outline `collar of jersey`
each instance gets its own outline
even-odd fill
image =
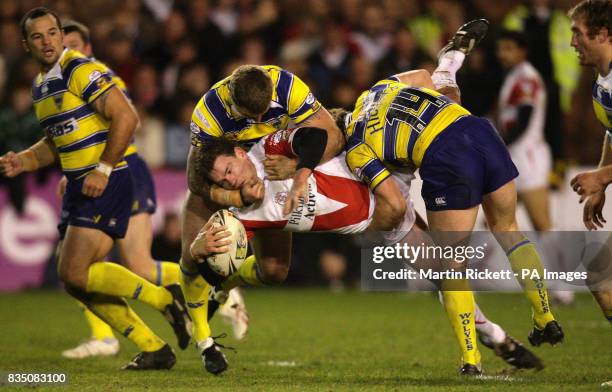
[[[62,78],[61,62],[68,50],[68,48],[64,48],[63,52],[62,53],[57,61],[51,69],[45,74],[41,73],[43,82],[52,79]]]

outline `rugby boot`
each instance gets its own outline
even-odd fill
[[[488,30],[489,24],[488,20],[484,19],[476,19],[468,22],[461,26],[448,43],[442,48],[438,54],[438,59],[447,52],[452,50],[456,50],[460,51],[466,55],[469,55],[472,50],[486,35]]]
[[[164,370],[171,369],[176,362],[176,357],[174,352],[170,346],[166,344],[159,350],[151,352],[141,352],[134,357],[129,363],[122,367],[123,370]]]
[[[490,339],[485,338],[483,335],[479,335],[479,339],[482,344],[494,351],[496,355],[503,359],[507,363],[518,369],[531,369],[542,370],[544,366],[541,360],[532,352],[525,347],[518,341],[510,336],[507,335],[503,343],[497,344],[493,343]]]
[[[564,334],[562,328],[556,320],[552,320],[554,321],[549,321],[543,329],[534,328],[528,337],[529,342],[534,346],[539,346],[543,343],[548,343],[554,346],[555,344],[563,342],[564,338]]]
[[[206,340],[198,344],[198,346],[201,351],[202,362],[207,371],[212,374],[217,375],[225,371],[228,367],[228,362],[226,356],[219,348],[226,348],[235,351],[235,348],[223,346],[215,340],[227,336],[223,334],[216,337],[210,337]]]
[[[478,376],[482,375],[482,369],[480,365],[475,365],[467,363],[465,363],[460,369],[460,374],[463,376]]]

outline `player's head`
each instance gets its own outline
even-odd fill
[[[344,109],[340,108],[334,108],[329,110],[330,113],[336,124],[343,134],[346,134],[345,131],[349,122],[351,113]]]
[[[90,39],[90,33],[88,28],[84,25],[74,20],[67,20],[62,23],[64,35],[64,45],[70,49],[73,49],[78,51],[90,58],[93,54]]]
[[[254,165],[245,151],[230,141],[220,138],[215,138],[203,144],[203,154],[199,154],[195,164],[196,166],[196,174],[207,178],[216,184],[226,189],[239,189],[243,186],[258,180],[257,172]]]
[[[506,68],[510,68],[522,62],[527,58],[528,50],[528,46],[526,38],[522,33],[515,31],[502,31],[497,39],[497,46],[496,51],[497,57],[501,64]]]
[[[57,15],[52,11],[44,7],[38,7],[30,10],[23,17],[20,24],[24,49],[45,69],[52,67],[57,61],[63,51],[63,36],[61,23]]]
[[[230,77],[229,86],[230,95],[234,105],[238,112],[246,117],[260,121],[261,117],[268,109],[272,100],[273,84],[269,75],[262,67],[254,65],[242,65],[235,70]]]
[[[612,45],[612,1],[608,0],[584,0],[569,11],[568,14],[572,22],[572,37],[571,44],[577,52],[581,65],[595,65],[602,61],[602,58]],[[611,61],[608,59],[603,59],[605,61]]]

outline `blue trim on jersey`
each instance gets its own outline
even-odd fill
[[[66,81],[66,85],[68,85],[73,74],[76,69],[77,68],[82,65],[91,62],[91,60],[87,58],[77,58],[79,57],[71,59],[67,64],[66,64],[62,70],[62,76],[65,81]]]
[[[363,142],[365,133],[366,125],[366,121],[360,120],[355,124],[353,133],[347,141],[346,149],[348,152]]]
[[[396,153],[395,149],[399,124],[396,120],[390,125],[386,124],[383,131],[384,135],[383,155],[384,160],[389,162],[396,160]]]
[[[110,75],[107,73],[103,73],[102,75],[89,83],[82,93],[82,98],[87,102],[88,102],[90,97],[94,94],[100,90],[100,85],[99,87],[98,82],[101,78],[105,78],[108,83],[112,83],[112,79]]]
[[[516,244],[510,248],[506,254],[509,256],[515,251],[522,246],[530,244],[531,242],[530,240],[526,239]]]
[[[308,110],[312,109],[312,105],[308,104],[305,99],[302,105],[295,113],[291,114],[291,118],[295,118],[300,116],[307,112]]]
[[[407,147],[408,155],[406,156],[411,157],[412,157],[415,144],[420,135],[420,133],[416,131],[414,127],[411,127],[411,130]]]
[[[291,90],[293,83],[293,75],[285,70],[280,70],[279,77],[277,81],[276,92],[277,90],[277,99],[285,108],[289,108],[289,99]]]
[[[57,123],[61,123],[72,118],[78,120],[90,115],[94,114],[95,112],[87,103],[78,107],[68,111],[49,116],[45,118],[40,120],[40,125],[44,128]]]
[[[366,165],[362,167],[362,174],[367,180],[370,183],[383,171],[386,169],[380,160],[376,159],[372,159],[366,163]]]
[[[106,142],[109,130],[101,130],[83,139],[67,145],[58,148],[59,153],[67,153],[72,152],[88,147]]]
[[[43,99],[56,94],[67,91],[67,84],[60,78],[52,78],[54,79],[49,79],[43,82],[38,86],[34,85],[32,89],[32,96],[33,102],[37,102]],[[47,91],[44,95],[42,92],[42,87],[46,85]]]
[[[237,121],[233,120],[229,117],[223,104],[216,90],[211,90],[205,94],[204,98],[204,102],[207,108],[218,125],[224,132],[231,131],[244,128],[246,125],[246,120],[241,121],[244,123],[240,128]]]

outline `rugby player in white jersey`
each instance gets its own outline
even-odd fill
[[[232,188],[242,185],[247,193],[260,201],[249,206],[231,209],[244,225],[250,239],[267,233],[271,230],[281,230],[293,232],[333,232],[345,234],[357,234],[378,226],[376,219],[387,220],[383,213],[376,213],[376,200],[372,192],[348,168],[343,154],[317,166],[311,171],[300,157],[305,155],[311,159],[322,156],[325,132],[316,128],[299,128],[295,130],[282,130],[265,137],[248,152],[229,141],[218,139],[207,144],[207,157],[197,162],[196,173],[206,176],[217,185]],[[488,320],[476,306],[476,328],[483,342],[507,362],[518,368],[542,368],[539,359],[506,333],[502,328]],[[298,168],[310,174],[305,182],[307,196],[298,201],[295,196],[300,194],[301,185],[296,185],[293,179],[271,181],[267,179],[264,165],[265,157],[270,154],[279,155],[298,160]],[[384,243],[433,244],[426,232],[426,227],[421,219],[417,225],[417,214],[410,202],[403,220],[395,230],[384,234]],[[191,255],[200,261],[213,252],[222,252],[227,243],[223,229],[212,229],[206,224],[191,246]],[[237,280],[225,283],[209,269],[206,263],[198,263],[200,272],[211,283],[224,285],[227,290],[233,284],[242,284]],[[398,178],[397,183],[407,200],[410,200],[409,191],[410,177]],[[442,263],[420,260],[415,264],[416,268],[439,268]],[[205,320],[194,320],[195,329]],[[291,258],[288,248],[284,258]]]

